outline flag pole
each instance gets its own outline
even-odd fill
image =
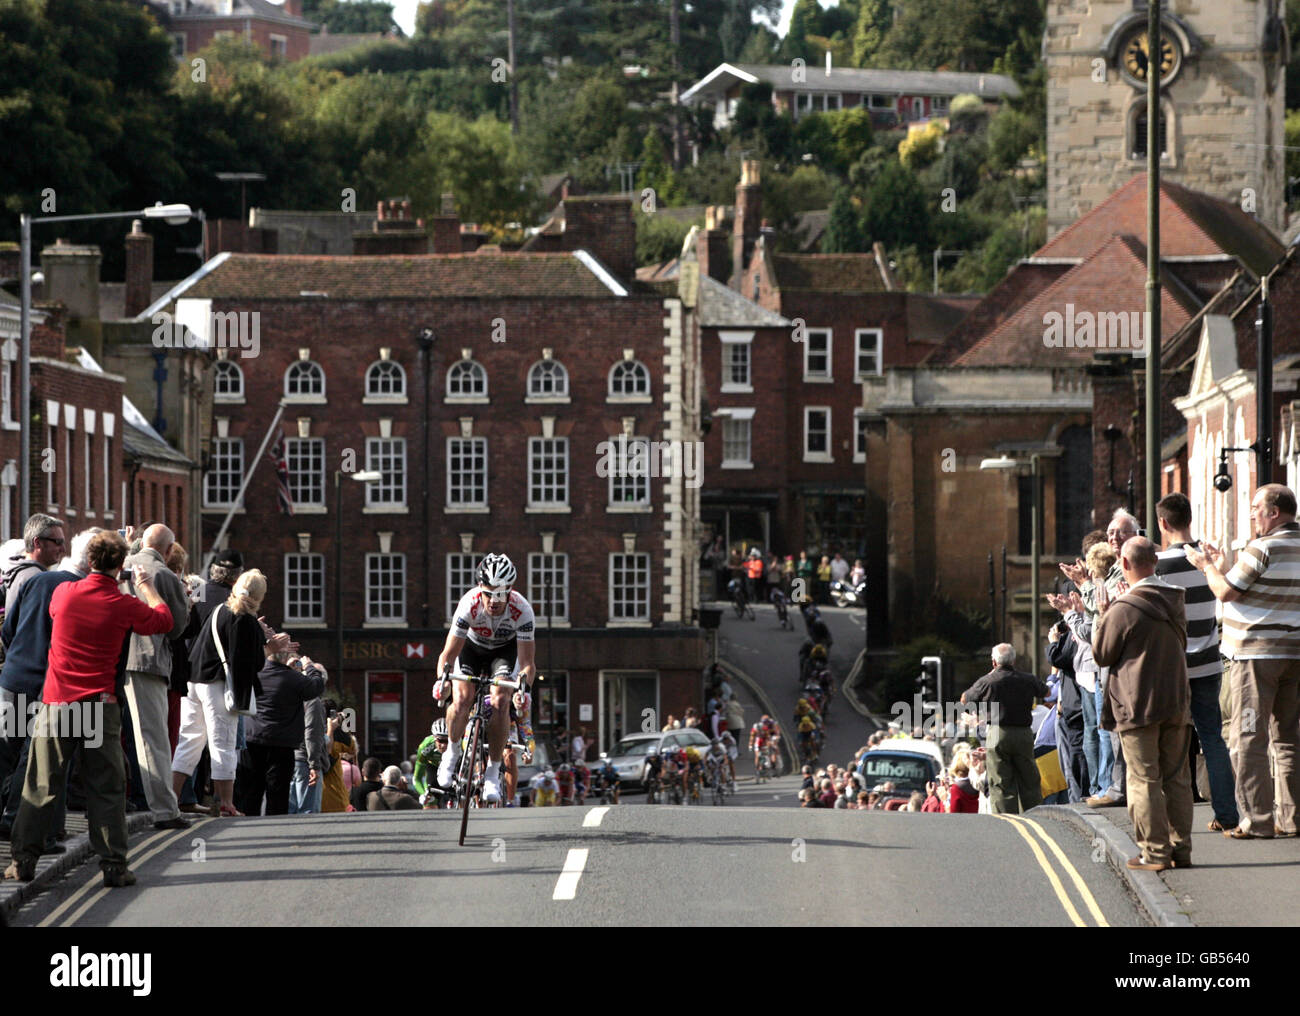
[[[281,400],[250,467],[244,476],[238,493],[225,518],[219,531],[205,557],[203,567],[204,577],[227,531],[233,516],[240,506],[245,492],[254,472],[270,441],[272,433],[279,425],[287,404]]]

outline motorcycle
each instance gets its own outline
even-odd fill
[[[866,580],[854,586],[845,581],[832,581],[830,593],[837,607],[862,607],[865,603]]]

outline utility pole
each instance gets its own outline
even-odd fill
[[[1146,403],[1145,523],[1151,533],[1155,531],[1155,505],[1160,496],[1161,436],[1161,307],[1159,210],[1160,192],[1160,94],[1161,56],[1160,28],[1161,0],[1152,0],[1148,10],[1147,99],[1148,225],[1147,249],[1148,277],[1146,285],[1147,355],[1145,395]]]
[[[518,96],[515,53],[516,33],[515,5],[514,0],[507,0],[508,36],[509,109],[512,135],[517,135],[519,130],[518,115]]]
[[[682,169],[682,146],[679,99],[679,55],[680,43],[679,0],[670,0],[670,43],[672,62],[672,83],[671,88],[672,116],[672,163],[674,171]]]

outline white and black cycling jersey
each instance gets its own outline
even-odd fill
[[[510,592],[505,611],[498,617],[494,617],[483,604],[478,587],[467,592],[458,603],[452,620],[452,630],[455,635],[485,649],[498,649],[516,639],[522,642],[534,642],[535,626],[534,611],[526,598],[514,590]]]

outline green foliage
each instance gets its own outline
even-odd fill
[[[890,25],[883,42],[875,52],[874,65],[928,70],[943,69],[966,71],[991,70],[994,64],[1024,32],[1034,39],[1041,38],[1045,20],[1041,0],[999,0],[995,4],[984,0],[908,0],[897,5],[898,16]]]
[[[636,212],[636,260],[638,266],[658,264],[679,256],[686,236],[693,224],[703,226],[702,219],[697,223],[686,222],[660,214],[648,215]]]
[[[888,249],[910,243],[927,250],[930,246],[930,214],[926,199],[916,175],[898,162],[886,164],[867,192],[865,220],[869,239],[884,243]]]
[[[858,16],[854,29],[852,48],[853,65],[859,67],[873,67],[878,66],[876,59],[893,24],[893,4],[887,0],[860,0],[858,11]]]
[[[868,241],[862,225],[860,213],[855,206],[849,189],[842,186],[836,190],[830,209],[827,227],[822,239],[821,252],[826,253],[848,253],[865,251],[868,247]]]
[[[836,187],[836,181],[818,166],[801,165],[791,173],[765,173],[761,181],[764,216],[779,233],[789,233],[794,229],[796,214],[807,211],[828,208]]]
[[[303,16],[333,34],[391,32],[403,34],[392,18],[393,4],[376,0],[303,0]]]
[[[996,170],[1011,170],[1022,160],[1029,155],[1042,136],[1041,128],[1026,114],[1005,106],[992,118],[988,128],[989,158],[991,166]]]
[[[1284,134],[1284,143],[1288,148],[1285,160],[1285,169],[1288,180],[1300,177],[1300,110],[1288,110],[1285,117]],[[1292,192],[1290,186],[1287,192]]]
[[[944,125],[940,120],[931,120],[924,129],[910,132],[898,148],[899,161],[910,170],[918,170],[932,164],[940,156],[946,132]]]
[[[534,189],[528,185],[528,168],[506,124],[490,116],[483,116],[471,123],[451,114],[431,113],[421,133],[423,164],[419,177],[426,183],[421,195],[432,205],[443,191],[454,192],[461,218],[503,230],[508,222],[531,222],[540,212],[533,198]]]

